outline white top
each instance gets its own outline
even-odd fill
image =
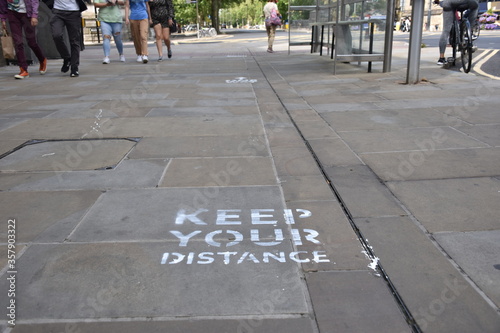
[[[79,11],[80,9],[78,3],[75,1],[77,0],[54,0],[54,8],[59,10],[70,11]]]
[[[272,2],[267,2],[267,3],[263,8],[263,10],[265,18],[268,18],[271,14],[271,12],[273,8],[278,12],[278,8],[276,3]]]

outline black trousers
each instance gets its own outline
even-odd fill
[[[71,67],[72,71],[78,71],[81,47],[82,30],[81,13],[78,11],[64,11],[56,9],[53,9],[53,16],[50,21],[52,36],[60,56],[65,60],[70,60]],[[68,48],[64,40],[64,29],[66,28],[68,34],[70,46],[70,51]]]

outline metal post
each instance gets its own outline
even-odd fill
[[[429,0],[428,12],[427,16],[426,31],[431,31],[431,20],[432,8],[433,0]]]
[[[385,34],[384,53],[383,72],[390,72],[391,70],[392,56],[393,34],[395,15],[395,0],[388,0],[387,3],[386,21]]]
[[[410,33],[410,41],[407,68],[407,77],[406,84],[417,84],[419,81],[419,76],[420,60],[421,52],[422,32],[423,26],[424,10],[425,0],[414,0],[412,8],[412,25]]]
[[[199,17],[199,13],[198,0],[196,0],[196,8],[197,24],[197,38],[200,38],[200,28]]]

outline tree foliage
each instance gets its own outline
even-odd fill
[[[214,26],[217,30],[222,23],[233,26],[254,25],[263,24],[263,16],[262,9],[266,2],[265,0],[199,0],[198,5],[199,22],[201,26]],[[173,0],[176,13],[176,19],[179,23],[184,24],[196,23],[196,3],[186,3],[186,0]],[[279,2],[278,5],[279,10],[285,18],[288,5],[287,2]],[[297,0],[300,1],[313,1],[311,0]]]

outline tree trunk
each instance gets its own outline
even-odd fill
[[[212,26],[216,29],[218,35],[219,33],[220,35],[219,12],[220,0],[212,0],[211,15]]]

